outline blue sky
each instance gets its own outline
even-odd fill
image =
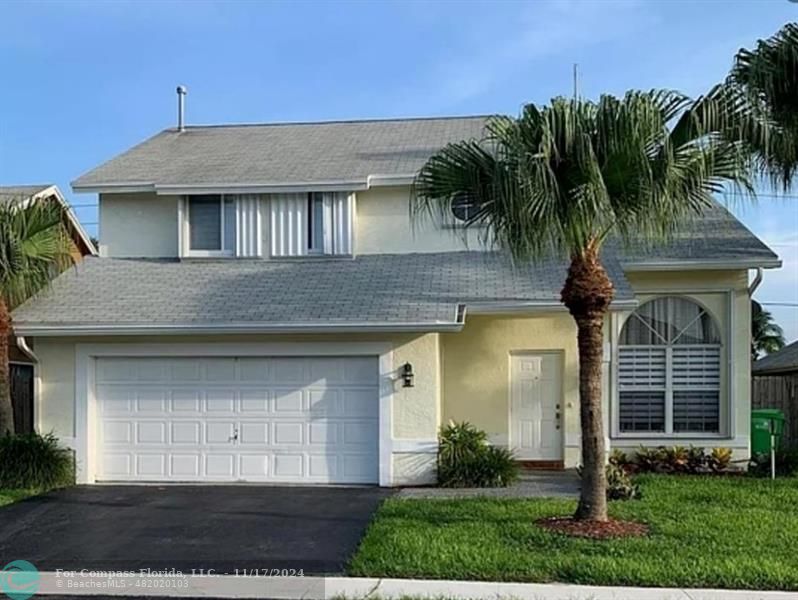
[[[624,1],[454,2],[147,2],[5,2],[0,5],[0,68],[4,83],[0,98],[0,183],[56,182],[74,204],[95,204],[94,196],[72,194],[68,181],[161,129],[175,124],[175,84],[188,85],[187,120],[191,124],[498,113],[516,113],[524,102],[544,103],[553,96],[572,93],[572,63],[579,63],[582,94],[589,97],[636,88],[674,88],[689,94],[701,93],[725,74],[735,51],[775,32],[785,22],[798,19],[798,5],[787,0]],[[761,197],[755,206],[735,204],[734,211],[783,258],[784,269],[768,272],[757,296],[759,300],[798,303],[798,189],[792,198]],[[792,340],[798,338],[798,307],[770,307]],[[96,209],[90,206],[76,209],[91,233],[96,232]]]

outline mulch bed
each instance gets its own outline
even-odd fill
[[[598,540],[613,539],[629,537],[641,537],[647,535],[650,527],[642,523],[612,519],[605,521],[576,521],[570,517],[551,517],[537,520],[536,523],[541,527],[549,531],[570,536]]]

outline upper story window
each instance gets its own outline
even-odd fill
[[[619,395],[618,428],[621,433],[720,433],[720,369],[721,339],[714,319],[703,307],[688,299],[677,297],[664,297],[647,302],[636,310],[624,324],[619,341],[618,370]]]
[[[317,192],[312,192],[307,194],[307,249],[309,254],[325,254],[325,231],[330,231],[332,224],[332,219],[325,207],[325,201],[324,194]]]
[[[290,257],[336,255],[351,255],[353,251],[354,194],[343,192],[306,192],[278,194],[270,196],[271,210],[271,255],[275,257]]]
[[[217,195],[192,195],[184,197],[182,204],[181,239],[181,256],[194,257],[256,257],[262,255],[261,222],[261,196],[251,194]]]
[[[226,255],[235,255],[236,243],[236,206],[234,198],[220,195],[204,195],[202,196],[189,196],[187,203],[188,209],[189,253],[199,256]]]
[[[479,204],[475,199],[465,194],[461,194],[456,196],[451,200],[450,209],[453,217],[456,224],[466,223],[475,217],[479,209]]]

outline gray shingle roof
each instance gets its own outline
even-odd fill
[[[619,243],[609,243],[606,251],[621,257],[621,262],[625,265],[645,265],[660,262],[684,263],[686,269],[690,262],[707,261],[716,261],[720,263],[739,264],[739,268],[750,266],[779,266],[778,256],[738,220],[720,203],[716,202],[713,206],[705,210],[703,214],[687,220],[673,237],[666,241],[646,245],[638,244],[624,247]]]
[[[31,184],[29,185],[18,185],[0,186],[0,201],[6,201],[18,199],[26,199],[52,186],[54,184]]]
[[[753,374],[763,374],[793,371],[798,371],[798,340],[776,352],[754,362],[752,369]]]
[[[430,156],[448,143],[471,138],[481,138],[486,116],[434,118],[283,124],[207,126],[188,127],[183,132],[167,129],[78,178],[72,185],[76,189],[123,183],[166,185],[267,185],[341,181],[365,181],[369,175],[411,175],[416,173]]]
[[[13,311],[14,324],[21,333],[28,326],[52,327],[102,325],[166,327],[189,325],[312,325],[326,326],[364,324],[402,325],[416,324],[433,328],[440,324],[456,325],[458,305],[514,302],[557,303],[566,272],[564,263],[553,262],[513,267],[507,257],[499,253],[469,251],[448,253],[371,255],[348,259],[232,260],[167,260],[87,258],[82,264],[57,278],[52,287]],[[633,301],[632,292],[616,260],[609,259],[608,269],[617,289],[616,301]]]

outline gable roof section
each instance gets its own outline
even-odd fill
[[[617,256],[625,271],[642,271],[702,268],[718,269],[777,268],[782,265],[778,256],[719,202],[715,203],[700,215],[687,219],[673,236],[667,240],[653,243],[624,245],[617,241],[609,242],[605,252]]]
[[[776,352],[768,355],[754,362],[752,369],[753,374],[758,375],[762,375],[782,373],[793,371],[798,371],[798,340]]]
[[[205,260],[181,261],[165,260],[89,258],[54,281],[53,286],[13,311],[15,330],[21,335],[93,333],[248,332],[380,330],[446,331],[459,329],[463,322],[463,311],[501,312],[512,309],[563,310],[558,296],[566,275],[565,263],[554,261],[533,265],[513,266],[505,255],[498,253],[471,251],[423,254],[366,255],[355,259]],[[607,260],[608,271],[616,287],[616,306],[635,306],[633,294],[616,260]]]
[[[72,184],[74,191],[95,192],[130,191],[155,191],[159,193],[188,193],[289,191],[289,188],[359,190],[373,185],[408,184],[429,157],[450,142],[482,137],[487,116],[401,119],[247,125],[189,126],[182,131],[167,129],[76,179]]]
[[[18,185],[0,186],[0,202],[8,202],[20,200],[27,201],[34,201],[53,196],[66,210],[68,222],[67,224],[69,232],[82,254],[96,255],[97,251],[90,237],[83,227],[76,215],[56,185],[50,184],[30,184],[26,185]]]

